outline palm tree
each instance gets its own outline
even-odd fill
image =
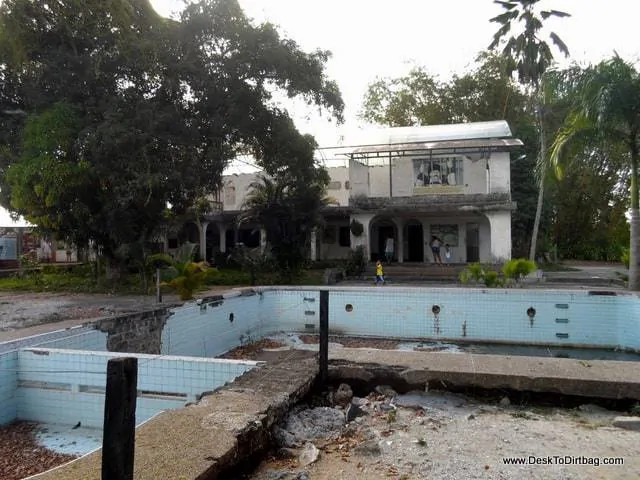
[[[512,73],[517,71],[518,80],[532,98],[534,104],[540,144],[537,164],[543,166],[547,164],[547,143],[544,126],[544,114],[543,110],[544,102],[542,87],[545,73],[553,63],[554,57],[549,44],[541,38],[541,32],[544,26],[543,21],[551,17],[569,17],[568,13],[555,10],[543,10],[537,12],[536,8],[541,0],[516,0],[506,1],[494,0],[494,3],[501,5],[506,11],[499,15],[490,19],[491,22],[497,23],[501,26],[495,34],[489,49],[494,50],[503,45],[502,54],[511,60],[509,69]],[[530,260],[535,260],[536,244],[542,209],[544,190],[545,172],[540,172],[538,199],[529,256]],[[561,53],[568,57],[569,52],[567,47],[557,34],[550,32],[548,37]],[[523,26],[521,33],[507,37],[515,21]]]
[[[640,159],[640,73],[631,65],[617,55],[611,59],[583,70],[567,79],[577,91],[575,106],[567,117],[552,146],[550,160],[552,165],[561,168],[565,150],[586,136],[624,145],[627,151],[631,169],[630,204],[630,237],[629,290],[640,291],[640,211],[638,185],[638,170]]]
[[[322,209],[335,201],[324,195],[328,178],[325,170],[320,170],[310,179],[305,175],[300,178],[284,175],[274,178],[261,175],[250,186],[250,192],[244,203],[240,223],[251,222],[261,225],[265,230],[271,253],[279,269],[279,274],[289,281],[298,273],[306,257],[311,230],[323,224]]]

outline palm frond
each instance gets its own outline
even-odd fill
[[[569,56],[569,50],[567,46],[563,41],[556,33],[552,32],[549,35],[553,43],[564,56],[567,57]]]
[[[541,11],[540,14],[543,19],[546,19],[553,16],[556,17],[561,18],[568,17],[572,16],[569,13],[555,10],[550,10],[546,11]]]

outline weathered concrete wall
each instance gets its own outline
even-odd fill
[[[168,319],[172,314],[167,307],[156,310],[132,314],[99,321],[94,324],[95,329],[107,334],[107,350],[111,352],[122,352],[154,354],[161,354],[162,344],[162,333]]]

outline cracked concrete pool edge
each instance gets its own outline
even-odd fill
[[[288,410],[311,391],[318,372],[316,356],[305,359],[298,359],[263,365],[245,374],[232,383],[204,397],[199,403],[177,410],[163,412],[136,430],[135,476],[137,480],[216,480],[250,456],[268,448],[272,426],[283,418]],[[440,381],[447,385],[560,393],[567,395],[620,399],[640,399],[640,374],[632,362],[594,361],[587,362],[569,359],[397,351],[343,348],[330,351],[330,380],[343,382],[382,383],[390,379],[403,382],[408,386],[421,387],[431,381]],[[97,452],[32,478],[40,480],[100,480],[101,454]]]
[[[309,393],[317,376],[317,358],[263,365],[248,372],[230,384],[204,396],[200,402],[181,409],[163,412],[136,429],[134,476],[135,480],[214,480],[249,457],[268,447],[272,426],[281,420],[291,407]],[[35,480],[101,480],[101,451],[97,451],[70,463],[31,478]]]
[[[443,387],[498,389],[507,389],[519,391],[542,392],[617,400],[640,400],[640,373],[635,362],[593,360],[587,361],[572,359],[458,353],[389,351],[344,348],[330,351],[331,370],[329,377],[345,381],[374,382],[387,377],[409,385],[424,385],[431,381],[441,382]]]

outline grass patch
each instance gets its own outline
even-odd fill
[[[543,263],[538,265],[541,270],[545,272],[564,272],[581,271],[578,268],[570,267],[560,264],[549,264]]]
[[[46,273],[40,272],[33,272],[23,276],[14,276],[0,279],[0,291],[35,292],[58,292],[81,293],[105,293],[138,294],[144,293],[139,275],[127,275],[116,281],[109,281],[102,279],[97,281],[93,276],[89,277],[71,272]]]

